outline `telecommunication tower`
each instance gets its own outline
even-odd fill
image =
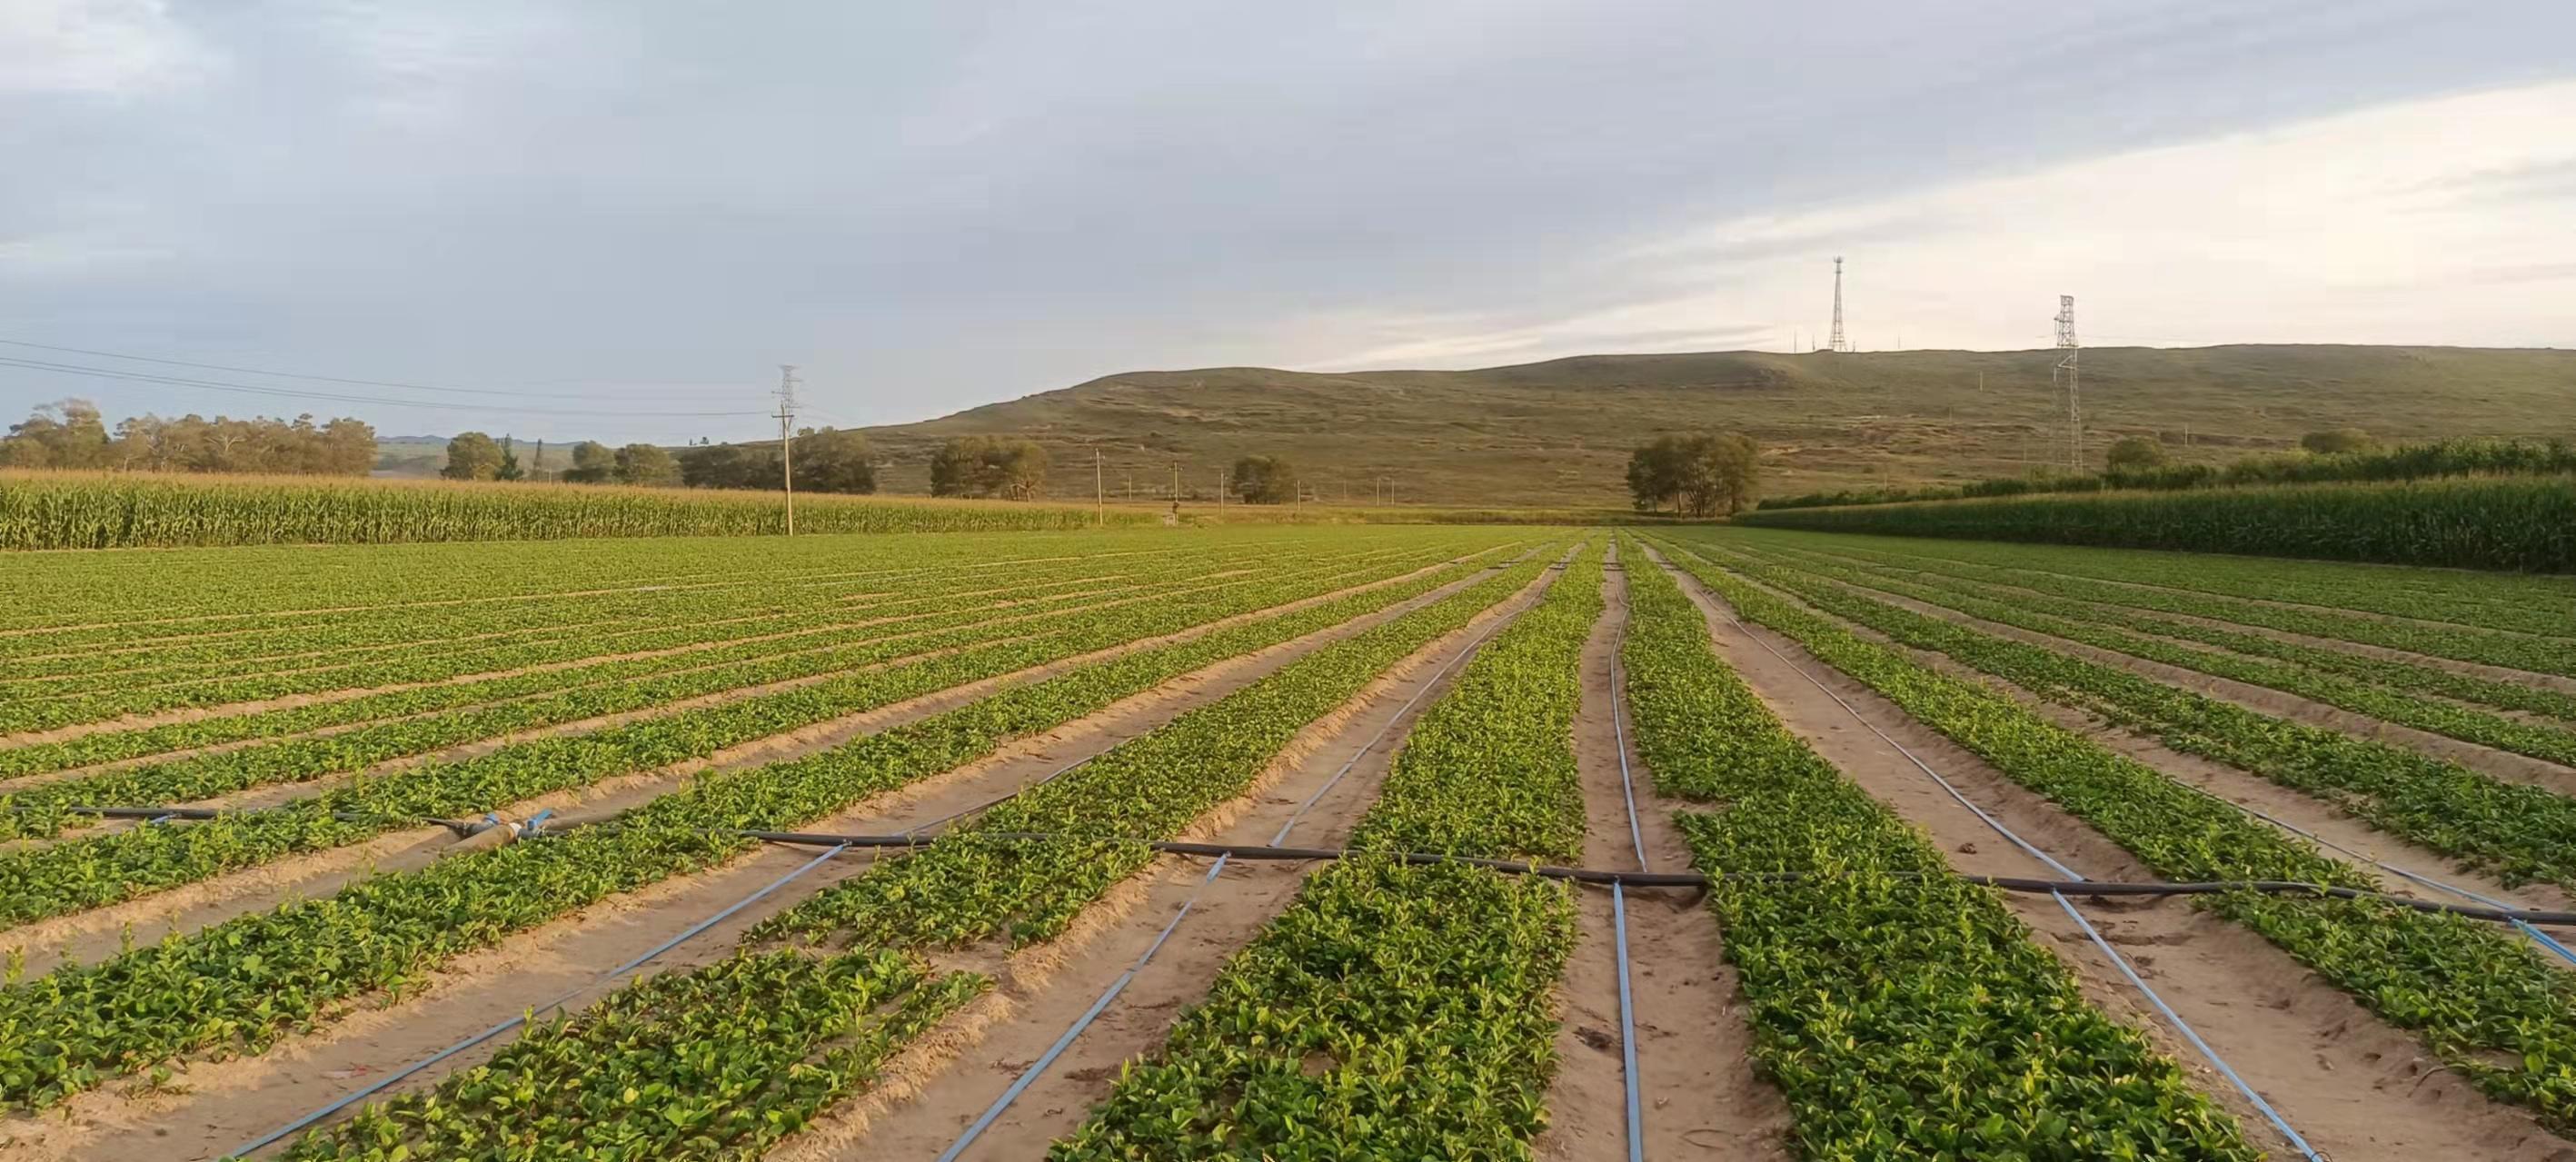
[[[1842,256],[1835,256],[1834,261],[1835,266],[1834,289],[1834,303],[1828,350],[1835,352],[1848,352],[1851,348],[1845,336],[1842,288],[1842,267],[1844,260]]]
[[[2069,470],[2078,473],[2084,471],[2082,424],[2078,376],[2080,347],[2075,328],[2073,295],[2060,295],[2060,312],[2055,316],[2056,332],[2056,347],[2065,352],[2053,369],[2053,380],[2062,380],[2065,391],[2069,440]]]

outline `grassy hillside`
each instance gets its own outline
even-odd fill
[[[1164,495],[1175,459],[1184,465],[1184,494],[1213,492],[1218,468],[1242,453],[1285,453],[1334,501],[1366,502],[1383,474],[1398,501],[1448,504],[1619,505],[1628,447],[1656,433],[1703,427],[1742,428],[1766,445],[1767,491],[1780,495],[1863,484],[1976,480],[2063,460],[2063,402],[2050,389],[2054,350],[2011,352],[1924,351],[1788,355],[1749,352],[1592,356],[1469,371],[1387,371],[1321,374],[1250,368],[1126,373],[920,423],[868,430],[891,465],[880,479],[888,492],[926,492],[928,450],[953,435],[1026,434],[1047,443],[1055,458],[1055,494],[1088,493],[1093,445],[1104,450],[1110,491]],[[2111,438],[2157,433],[2185,460],[2215,460],[2292,445],[2307,430],[2355,425],[2393,439],[2485,435],[2576,436],[2576,351],[2242,344],[2198,349],[2094,348],[2083,351],[2084,403],[2093,465]]]

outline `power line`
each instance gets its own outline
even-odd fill
[[[0,338],[0,344],[43,350],[199,369],[357,386],[387,387],[419,391],[526,398],[536,397],[587,401],[593,397],[575,394],[536,392],[513,389],[482,389],[451,387],[415,383],[329,376],[179,360]]]
[[[276,397],[388,406],[455,410],[460,409],[533,415],[593,417],[614,405],[582,410],[533,408],[437,401],[405,400],[341,393],[334,393],[261,386],[0,356],[0,366],[125,381],[165,384]],[[619,417],[717,417],[765,415],[758,411],[682,411],[642,412],[613,408]]]

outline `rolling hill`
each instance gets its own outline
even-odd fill
[[[1632,445],[1664,433],[1726,427],[1752,433],[1765,448],[1766,492],[1779,495],[1858,484],[1978,479],[2065,460],[2064,398],[2050,386],[2058,351],[1921,351],[1845,354],[1715,353],[1589,356],[1465,371],[1392,370],[1326,374],[1243,367],[1125,373],[923,422],[867,429],[889,466],[879,478],[886,492],[926,492],[930,449],[956,435],[1027,435],[1045,443],[1055,462],[1053,494],[1087,494],[1094,447],[1100,449],[1112,495],[1165,496],[1177,462],[1185,494],[1213,494],[1218,470],[1241,454],[1285,454],[1328,501],[1368,502],[1382,477],[1395,501],[1453,504],[1624,504],[1624,463]],[[2305,431],[2355,425],[2389,438],[2495,435],[2576,437],[2576,350],[2328,345],[2237,345],[2203,348],[2088,348],[2082,352],[2082,396],[2091,462],[2114,437],[2157,434],[2183,459],[2220,459],[2292,445]]]

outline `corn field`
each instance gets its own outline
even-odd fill
[[[1822,531],[2125,547],[2540,572],[2576,572],[2576,478],[2552,476],[2238,488],[2175,492],[2039,496],[1783,510],[1764,509],[1736,518],[1740,524]]]
[[[299,477],[178,477],[104,473],[0,472],[0,549],[76,549],[318,543],[359,544],[626,537],[770,534],[784,531],[781,499],[772,494],[562,485],[330,480]],[[797,529],[814,533],[1044,530],[1087,527],[1097,519],[1089,506],[801,495],[797,500]],[[1155,513],[1112,511],[1107,523],[1154,524]]]

